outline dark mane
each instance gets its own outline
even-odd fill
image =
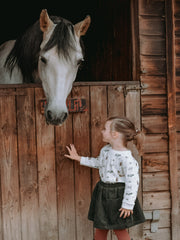
[[[29,28],[26,32],[17,39],[13,48],[7,57],[5,64],[5,66],[10,70],[11,74],[16,64],[17,64],[21,71],[23,76],[23,82],[30,83],[30,82],[34,83],[37,80],[38,62],[40,47],[41,41],[42,43],[43,34],[40,29],[39,19],[34,25]],[[74,35],[74,29],[72,23],[67,20],[60,17],[50,16],[51,20],[56,24],[57,24],[48,42],[42,51],[46,51],[57,45],[58,53],[63,54],[66,59],[70,57],[69,56],[70,50],[75,48],[72,36],[69,31],[69,28]],[[83,47],[82,41],[81,46]]]

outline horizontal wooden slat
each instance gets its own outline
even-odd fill
[[[167,97],[163,95],[156,95],[158,96],[151,95],[141,96],[142,106],[142,115],[154,115],[163,114],[167,114]]]
[[[143,195],[143,209],[146,210],[152,210],[159,209],[157,210],[164,209],[169,209],[171,206],[170,192],[168,191],[160,192],[161,191],[157,192],[144,192]]]
[[[145,136],[144,147],[143,145],[144,151],[144,153],[152,153],[167,152],[168,150],[168,136],[165,134],[149,134]]]
[[[146,173],[143,174],[143,191],[164,191],[169,190],[169,174],[166,170],[166,172],[162,172]]]
[[[167,171],[169,168],[168,157],[168,153],[151,153],[149,154],[144,154],[143,157],[143,162],[142,160],[143,168],[143,172],[152,172],[163,171]]]
[[[139,0],[139,15],[148,15],[152,16],[150,15],[160,16],[164,16],[165,9],[164,9],[165,7],[164,0],[149,1],[145,0]]]
[[[146,35],[161,36],[165,36],[165,23],[164,18],[158,17],[153,17],[155,18],[149,17],[140,16],[139,19],[139,31],[140,35]]]
[[[155,115],[145,115],[147,116],[142,116],[142,126],[143,132],[148,133],[167,133],[167,124],[168,126],[167,120],[168,122],[167,116]]]
[[[180,39],[175,39],[175,51],[176,57],[180,57]]]
[[[180,132],[178,132],[177,135],[177,150],[180,151]]]
[[[170,215],[170,209],[165,209],[163,210],[159,210],[160,214],[160,218],[158,222],[158,229],[161,228],[166,228],[170,227],[170,220],[171,222]],[[143,225],[143,229],[146,230],[151,229],[151,220],[147,220]],[[146,213],[152,213],[152,211],[143,211]]]
[[[174,14],[177,19],[177,17],[180,18],[180,1],[179,0],[175,0],[174,3]]]
[[[167,90],[166,89],[166,79],[165,77],[153,76],[145,76],[143,75],[139,78],[141,79],[142,89],[141,93],[142,95],[146,95],[150,94],[148,95],[159,94],[166,94]]]
[[[161,228],[163,229],[158,229],[158,231],[154,233],[149,230],[145,230],[143,236],[145,237],[142,239],[149,240],[170,240],[171,238],[171,229],[169,228]]]
[[[175,21],[175,33],[176,37],[179,37],[180,35],[180,19],[176,20]]]
[[[176,78],[176,92],[179,93],[180,93],[180,76],[176,76],[175,80]]]
[[[165,55],[165,39],[159,37],[141,36],[140,37],[140,54],[144,55],[163,56]]]
[[[177,77],[180,77],[180,58],[176,58],[175,63],[175,72]]]
[[[178,168],[180,171],[180,151],[177,151],[178,161]]]
[[[166,62],[165,58],[156,57],[148,56],[149,57],[140,55],[141,65],[141,73],[144,74],[152,76],[165,76],[166,72]]]
[[[176,95],[176,111],[179,112],[180,112],[180,95]]]

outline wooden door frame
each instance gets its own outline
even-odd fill
[[[140,79],[140,60],[139,55],[140,57],[139,39],[139,22],[138,15],[139,17],[138,10],[138,0],[131,0],[130,6],[131,8],[131,27],[132,45],[132,80],[135,81],[139,81]]]

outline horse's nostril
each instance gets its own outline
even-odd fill
[[[62,118],[62,122],[64,122],[68,115],[67,112],[64,112],[62,115],[61,120]]]
[[[52,120],[52,113],[49,109],[47,112],[47,116],[49,120]]]

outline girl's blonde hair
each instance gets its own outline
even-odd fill
[[[107,121],[111,121],[111,123],[110,127],[111,131],[116,131],[123,134],[124,136],[124,144],[126,145],[128,141],[133,141],[136,146],[138,151],[141,156],[143,152],[143,146],[144,136],[143,132],[136,128],[134,124],[127,118],[125,117],[114,116],[108,118]]]

